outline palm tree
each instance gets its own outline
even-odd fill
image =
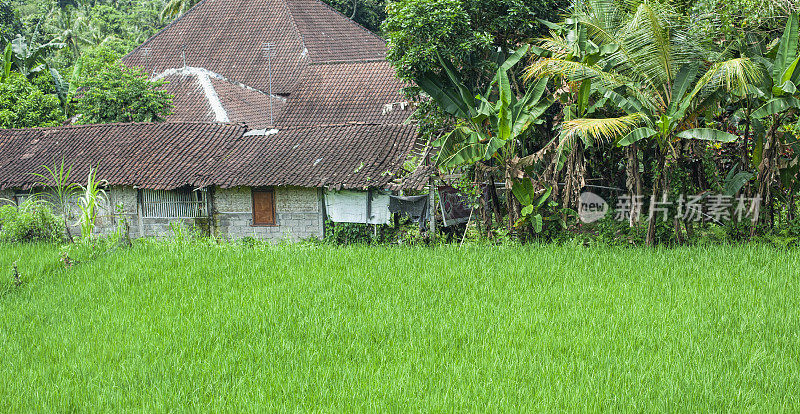
[[[724,89],[744,88],[758,79],[759,74],[753,62],[746,58],[720,59],[720,54],[711,53],[702,40],[693,37],[683,18],[667,3],[645,0],[628,11],[628,5],[612,0],[587,0],[575,3],[570,19],[585,28],[585,37],[598,47],[607,49],[608,53],[594,61],[575,61],[576,49],[565,38],[557,36],[542,40],[542,56],[528,67],[527,76],[534,77],[558,75],[571,82],[590,80],[598,95],[620,113],[618,117],[595,118],[584,117],[567,120],[562,125],[561,142],[571,142],[577,138],[590,137],[595,140],[615,141],[619,146],[628,146],[646,139],[654,148],[658,164],[657,177],[653,177],[652,200],[666,196],[670,189],[668,177],[672,163],[679,157],[675,147],[685,138],[723,142],[735,141],[736,136],[716,129],[702,127],[702,114],[717,103]],[[655,220],[650,220],[647,237],[648,246],[655,240]]]
[[[166,20],[168,18],[172,18],[177,17],[183,14],[200,1],[198,0],[169,0],[162,10],[161,15],[162,20]]]
[[[800,31],[800,17],[794,12],[788,19],[784,32],[774,48],[764,53],[761,49],[746,48],[745,52],[752,55],[753,59],[759,63],[763,72],[761,83],[753,86],[743,98],[749,103],[754,100],[763,103],[758,109],[745,111],[747,122],[755,127],[754,147],[752,161],[757,173],[756,186],[756,197],[767,206],[771,205],[771,185],[779,174],[787,184],[793,182],[796,172],[788,177],[779,167],[778,160],[781,145],[790,146],[778,139],[778,130],[784,120],[797,112],[800,108],[800,50],[798,50],[798,39]],[[755,236],[757,227],[753,225],[750,235]],[[797,141],[792,135],[791,144]],[[770,127],[765,129],[765,119]]]

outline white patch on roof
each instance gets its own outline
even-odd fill
[[[227,112],[222,104],[216,91],[214,88],[208,75],[204,73],[198,73],[196,76],[197,80],[204,92],[208,103],[215,115],[215,121],[225,123],[229,122]]]
[[[400,111],[405,111],[408,106],[409,106],[409,102],[407,101],[404,101],[400,102],[388,103],[383,106],[382,113],[383,115],[387,115],[390,113],[395,111],[395,106],[398,106]]]
[[[250,136],[268,136],[273,135],[278,133],[280,131],[277,129],[273,129],[265,130],[267,129],[263,129],[259,130],[251,130],[246,132],[243,136],[247,137]]]
[[[267,95],[274,99],[278,99],[286,103],[287,99],[283,96],[279,95],[270,95],[265,92],[227,78],[217,73],[201,67],[193,67],[189,67],[168,69],[161,73],[154,76],[150,79],[151,81],[160,80],[168,76],[176,75],[187,76],[196,76],[203,74],[211,78],[226,82],[241,88]]]
[[[286,98],[278,95],[270,95],[261,91],[240,83],[232,81],[219,74],[201,67],[185,67],[169,69],[152,77],[151,81],[160,80],[175,75],[189,77],[195,77],[198,84],[202,89],[209,106],[214,114],[216,122],[220,122],[225,123],[230,122],[227,112],[218,95],[211,81],[212,78],[218,80],[230,83],[241,88],[264,94],[269,96],[273,99],[277,99],[286,102]]]

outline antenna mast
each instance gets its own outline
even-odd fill
[[[274,127],[273,106],[272,74],[271,69],[271,59],[275,56],[274,44],[270,42],[266,42],[261,44],[262,51],[263,55],[267,60],[268,66],[269,88],[269,103],[270,123],[270,127]]]
[[[141,49],[141,55],[144,61],[145,65],[145,71],[149,70],[150,60],[151,48],[147,47]],[[152,72],[154,73],[155,69],[153,68]]]
[[[183,68],[185,69],[187,68],[186,59],[186,55],[185,51],[186,49],[186,45],[184,44],[183,43],[182,48]]]

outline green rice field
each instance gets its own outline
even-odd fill
[[[800,410],[800,253],[763,246],[697,247],[666,249],[587,248],[550,245],[517,247],[463,246],[429,248],[417,247],[246,246],[197,243],[138,242],[133,248],[118,250],[65,268],[59,246],[0,246],[0,412],[169,412],[360,412],[681,411],[779,412]],[[12,263],[18,261],[22,285],[12,284]]]

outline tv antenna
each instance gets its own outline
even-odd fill
[[[140,52],[145,64],[145,72],[148,68],[149,70],[151,52],[151,48],[147,47],[143,47]],[[154,73],[155,69],[153,68],[152,72]]]
[[[270,42],[265,42],[261,44],[262,54],[267,60],[268,66],[269,88],[269,103],[270,123],[270,127],[274,127],[273,106],[273,97],[272,82],[271,61],[275,54],[275,45]]]
[[[181,51],[183,62],[183,68],[185,69],[187,68],[186,57],[186,45],[184,44],[183,43]]]

